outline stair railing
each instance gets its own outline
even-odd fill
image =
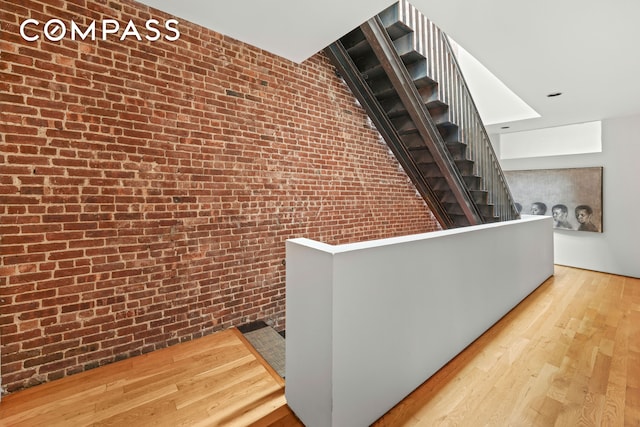
[[[379,17],[374,17],[360,27],[401,101],[405,106],[418,132],[425,143],[448,184],[451,191],[458,203],[470,225],[482,224],[483,220],[481,215],[469,194],[461,175],[457,173],[455,164],[451,158],[434,123],[428,119],[429,113],[420,95],[396,50]]]
[[[488,193],[489,202],[495,206],[495,213],[501,221],[519,218],[513,198],[488,135],[461,71],[447,36],[418,10],[406,0],[400,0],[397,6],[399,20],[413,30],[415,35],[413,41],[415,50],[427,58],[427,68],[429,77],[438,82],[439,99],[449,106],[449,114],[452,122],[458,124],[460,141],[467,144],[468,159],[474,161],[473,171],[475,175],[483,177],[482,184]]]
[[[419,169],[403,144],[401,139],[390,120],[384,113],[374,94],[367,84],[365,79],[351,60],[348,53],[342,44],[338,41],[326,48],[325,52],[339,68],[343,78],[347,83],[360,103],[367,112],[378,130],[413,183],[418,191],[427,203],[438,222],[446,228],[453,226],[453,220],[447,215],[446,211],[423,176],[419,173]]]

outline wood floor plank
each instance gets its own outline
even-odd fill
[[[626,387],[611,382],[607,385],[607,389],[605,397],[604,410],[602,420],[602,425],[609,426],[624,426],[624,415]]]
[[[283,381],[266,364],[236,329],[231,329],[192,341],[92,370],[6,396],[0,404],[0,426],[128,426],[144,426],[249,425],[269,416],[275,422],[280,422],[281,417],[296,425],[297,420],[286,404]]]
[[[626,392],[626,397],[624,417],[624,426],[640,426],[640,388],[627,387]]]

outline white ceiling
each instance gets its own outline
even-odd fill
[[[640,67],[639,45],[640,41],[640,1],[636,0],[541,0],[534,2],[507,0],[412,0],[413,4],[476,58],[509,88],[542,116],[538,118],[489,125],[490,134],[542,128],[597,120],[640,113],[640,84],[636,81]],[[393,0],[237,0],[231,1],[209,0],[141,0],[146,4],[300,63],[395,1]],[[548,98],[547,93],[562,92],[560,97]]]
[[[325,0],[319,1],[301,0],[140,0],[140,2],[215,31],[261,48],[296,62],[302,62],[398,0]]]

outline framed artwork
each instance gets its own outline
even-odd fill
[[[522,214],[545,215],[554,217],[554,229],[591,232],[602,232],[602,188],[603,167],[589,167],[585,168],[551,169],[535,170],[504,171],[508,183],[517,206]]]

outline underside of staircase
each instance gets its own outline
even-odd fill
[[[391,149],[413,183],[443,227],[450,228],[515,219],[519,216],[487,134],[461,74],[447,38],[444,34],[406,1],[400,1],[326,48],[326,52]]]

